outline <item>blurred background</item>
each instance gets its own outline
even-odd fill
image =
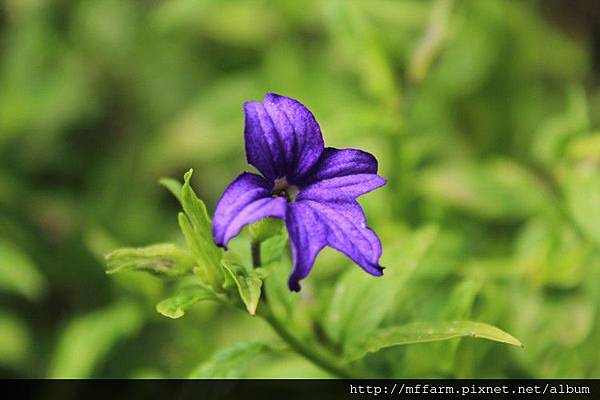
[[[133,273],[107,277],[104,271],[104,255],[115,248],[170,241],[182,242],[177,223],[178,202],[156,182],[164,175],[178,179],[193,166],[195,189],[211,210],[225,186],[247,166],[244,153],[242,103],[272,91],[299,99],[315,113],[329,146],[362,148],[376,155],[388,185],[362,199],[370,223],[383,239],[383,264],[390,270],[407,268],[401,261],[424,229],[438,232],[418,267],[394,287],[396,297],[388,321],[470,319],[495,324],[523,341],[525,350],[471,339],[389,349],[373,355],[371,362],[381,375],[392,377],[477,377],[600,378],[600,199],[600,7],[596,1],[408,0],[270,2],[254,0],[1,0],[0,5],[0,377],[186,377],[199,368],[213,376],[274,377],[322,377],[327,375],[295,354],[238,354],[235,349],[276,337],[263,322],[244,313],[210,304],[200,305],[180,320],[170,320],[154,311],[155,304],[166,296],[167,286],[154,277]],[[298,310],[326,320],[331,285],[343,271],[357,269],[334,251],[323,251],[304,286]]]

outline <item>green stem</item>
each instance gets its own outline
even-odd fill
[[[264,312],[260,314],[286,343],[296,352],[319,367],[341,378],[356,378],[355,374],[350,371],[346,367],[339,364],[336,359],[329,355],[321,352],[315,349],[316,344],[307,343],[302,341],[289,332],[285,325],[274,316],[267,305],[265,305]]]
[[[356,376],[344,366],[339,364],[335,357],[316,349],[317,344],[305,342],[298,338],[289,331],[286,325],[277,318],[272,311],[265,297],[263,296],[260,307],[257,314],[263,317],[280,337],[296,352],[323,369],[341,378],[351,378]],[[260,242],[252,242],[251,247],[252,260],[254,268],[261,267]]]
[[[259,241],[254,241],[254,239],[251,243],[251,254],[253,267],[256,268],[260,267],[262,265],[261,256],[261,242]]]

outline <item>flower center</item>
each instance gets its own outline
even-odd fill
[[[288,202],[294,202],[299,191],[298,187],[295,186],[288,183],[285,177],[276,179],[272,190],[272,197],[285,197]]]

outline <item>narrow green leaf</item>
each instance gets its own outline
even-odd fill
[[[436,0],[433,4],[427,28],[411,56],[408,71],[408,75],[411,81],[416,82],[421,82],[427,75],[434,61],[442,51],[444,43],[448,35],[448,25],[451,15],[452,2],[445,0]]]
[[[178,181],[174,179],[170,178],[161,178],[160,180],[159,178],[159,183],[171,192],[177,199],[181,204],[182,202],[182,194],[181,196],[182,188],[182,184]]]
[[[202,252],[201,248],[203,244],[195,233],[189,219],[184,212],[180,212],[178,215],[178,220],[180,228],[186,240],[187,245],[190,249],[194,255],[196,261],[202,259]],[[198,274],[203,282],[210,284],[211,282],[206,271],[206,267],[201,268],[195,268],[193,272]]]
[[[361,270],[353,268],[345,273],[336,283],[325,325],[326,333],[337,343],[344,347],[361,339],[368,335],[376,328],[386,315],[394,299],[392,286],[382,278],[375,278],[367,275]]]
[[[274,313],[284,320],[289,319],[294,314],[295,307],[299,300],[299,296],[296,295],[289,290],[287,284],[291,268],[291,260],[287,251],[288,239],[287,232],[285,231],[280,234],[271,238],[262,243],[262,255],[265,264],[270,269],[270,273],[268,277],[264,282],[266,295],[269,300],[269,306]]]
[[[251,315],[255,315],[257,306],[260,299],[263,280],[268,272],[263,268],[258,268],[248,272],[244,267],[237,265],[223,263],[223,269],[235,283],[239,294],[247,310]]]
[[[182,288],[173,296],[162,301],[156,306],[156,310],[161,314],[167,317],[174,319],[182,317],[185,313],[185,311],[198,302],[205,300],[217,300],[218,298],[212,289],[199,285],[194,285]]]
[[[116,250],[110,253],[106,257],[106,272],[110,274],[126,271],[144,271],[158,276],[167,277],[178,277],[190,272],[194,266],[195,262],[191,255],[172,244],[157,244],[139,248],[125,248]]]
[[[348,360],[356,360],[371,352],[376,352],[384,348],[402,345],[446,340],[459,337],[467,337],[480,338],[523,347],[520,341],[509,334],[503,331],[498,328],[488,324],[470,321],[434,322],[417,322],[401,326],[393,327],[382,329],[375,333],[363,344],[354,348],[354,350],[348,353]]]
[[[344,348],[351,348],[355,343],[360,342],[378,327],[388,313],[395,300],[396,293],[401,290],[407,279],[419,264],[427,250],[433,243],[437,234],[437,229],[433,227],[427,227],[413,235],[411,242],[406,244],[405,252],[402,259],[398,259],[395,265],[391,265],[386,269],[383,277],[375,278],[367,275],[361,270],[357,268],[352,268],[341,277],[336,284],[324,326],[329,337]]]
[[[476,298],[481,288],[481,279],[467,279],[455,287],[447,301],[442,312],[443,316],[443,319],[450,320],[460,320],[469,318]]]
[[[10,292],[19,294],[30,300],[36,300],[44,291],[46,286],[46,282],[44,278],[38,271],[33,263],[27,255],[11,243],[0,239],[0,291]]]
[[[191,187],[190,182],[192,176],[193,170],[189,170],[184,176],[184,183],[181,190],[181,194],[183,209],[190,219],[191,222],[195,229],[199,231],[200,234],[210,236],[211,222],[207,212],[206,207],[202,200],[199,199]]]
[[[197,367],[189,376],[190,379],[233,379],[241,377],[243,370],[247,368],[249,363],[255,359],[260,354],[271,350],[270,346],[257,342],[237,342],[216,352],[211,359]]]
[[[223,276],[220,267],[222,252],[214,243],[211,231],[211,222],[204,204],[196,195],[190,185],[190,181],[193,171],[191,170],[184,175],[184,183],[181,190],[181,198],[182,204],[185,214],[179,214],[179,224],[184,234],[187,243],[196,259],[201,278],[208,284],[215,288],[221,288],[223,281]]]
[[[476,279],[469,279],[462,282],[454,288],[447,301],[442,312],[442,318],[445,320],[462,320],[470,318],[473,306],[481,288],[481,281]],[[454,366],[456,355],[460,345],[460,340],[454,341],[445,341],[439,342],[427,349],[435,358],[434,362],[438,369],[450,372]]]

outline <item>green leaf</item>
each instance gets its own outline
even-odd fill
[[[197,263],[200,277],[208,284],[217,290],[223,285],[223,276],[220,266],[222,251],[214,243],[211,231],[211,222],[204,204],[196,195],[190,185],[190,181],[193,171],[191,170],[184,175],[184,184],[181,190],[181,198],[182,204],[185,214],[180,213],[178,217],[180,227],[193,254]]]
[[[261,246],[261,255],[263,260],[263,264],[267,266],[271,264],[280,262],[284,255],[284,251],[287,247],[288,242],[288,238],[287,231],[283,231],[283,232],[264,241]]]
[[[20,364],[24,361],[31,346],[31,339],[27,327],[21,319],[0,309],[0,365],[11,365]]]
[[[160,180],[159,178],[159,183],[171,192],[177,199],[181,204],[182,202],[182,194],[181,196],[182,188],[182,184],[178,181],[174,179],[170,178],[161,178]]]
[[[269,305],[273,313],[285,320],[291,317],[299,300],[299,296],[296,295],[289,290],[287,284],[291,267],[291,261],[289,255],[286,251],[288,243],[288,236],[286,230],[283,233],[269,239],[262,243],[261,250],[265,265],[269,268],[270,272],[269,276],[264,281],[266,295],[269,300]]]
[[[383,277],[377,278],[368,275],[358,268],[353,268],[345,273],[338,281],[336,285],[324,326],[329,337],[344,348],[348,348],[361,341],[377,328],[386,316],[395,300],[396,293],[402,290],[403,285],[412,272],[419,264],[427,249],[432,245],[437,234],[437,228],[428,227],[414,234],[412,243],[406,244],[404,258],[400,262],[386,269]]]
[[[552,116],[542,123],[539,129],[534,133],[531,148],[533,155],[539,160],[549,165],[551,165],[561,158],[570,139],[575,136],[580,134],[589,129],[590,123],[587,100],[585,90],[581,85],[574,85],[569,88],[568,93],[566,108],[563,113],[553,113]]]
[[[39,273],[34,264],[27,255],[11,243],[4,240],[0,239],[0,291],[3,291],[20,294],[30,300],[38,299],[43,293],[46,287],[46,281],[43,275]]]
[[[354,268],[345,273],[338,281],[335,286],[333,297],[330,304],[325,326],[328,336],[344,348],[371,333],[384,318],[394,300],[393,293],[388,282],[381,278],[375,278],[367,275],[361,270]]]
[[[442,315],[444,320],[463,320],[471,317],[472,310],[475,300],[481,289],[481,279],[469,279],[462,282],[454,288],[443,310]],[[433,363],[437,364],[437,368],[448,372],[452,371],[454,365],[457,352],[460,344],[460,340],[435,343],[435,348],[427,349],[436,359]]]
[[[110,274],[126,271],[142,271],[163,277],[178,277],[190,272],[195,265],[194,259],[186,252],[171,244],[157,244],[139,248],[125,248],[116,250],[110,253],[106,257],[107,264],[106,272]]]
[[[68,324],[62,333],[51,362],[48,377],[53,378],[61,378],[80,379],[90,377],[94,369],[114,345],[121,339],[134,335],[142,325],[142,319],[138,309],[133,303],[118,303],[82,316],[77,317]]]
[[[448,35],[448,23],[450,19],[452,3],[448,1],[439,0],[433,3],[433,4],[427,28],[423,36],[411,56],[408,71],[408,75],[411,81],[416,82],[421,82],[426,76],[432,65],[443,49],[444,43]]]
[[[195,285],[182,288],[173,296],[162,301],[156,306],[156,310],[161,314],[167,317],[174,319],[182,317],[187,309],[199,302],[205,300],[217,300],[218,298],[212,289],[199,285]]]
[[[244,369],[247,368],[248,364],[261,354],[272,350],[270,346],[257,342],[247,342],[237,342],[216,352],[211,359],[196,368],[189,376],[190,379],[233,379],[240,378]]]
[[[235,284],[241,299],[243,302],[247,310],[251,315],[255,315],[259,300],[260,299],[263,280],[267,275],[269,271],[264,268],[256,268],[249,272],[244,267],[234,264],[223,263],[223,269],[227,272],[228,276]]]
[[[182,204],[184,211],[189,218],[194,228],[198,230],[200,235],[210,237],[211,221],[209,217],[205,206],[202,200],[199,199],[191,187],[190,182],[192,176],[193,170],[189,170],[184,176],[184,183],[181,190]],[[212,239],[210,241],[212,244]]]
[[[352,54],[362,54],[360,61],[350,63],[359,77],[362,88],[372,97],[378,100],[388,109],[395,110],[399,101],[399,90],[389,57],[382,47],[380,41],[376,39],[377,35],[377,26],[367,16],[367,10],[373,7],[368,7],[358,2],[327,2],[325,17],[329,18],[329,25],[332,30],[333,37],[336,42],[336,46],[342,56],[351,57]]]
[[[421,190],[428,197],[443,204],[460,209],[486,219],[519,220],[536,213],[547,206],[548,193],[535,176],[515,162],[507,159],[499,159],[484,163],[449,163],[431,168],[422,177]]]
[[[376,352],[382,349],[395,346],[419,343],[438,341],[461,337],[467,337],[480,338],[523,347],[520,341],[509,334],[503,331],[498,328],[488,324],[470,321],[453,321],[449,322],[417,322],[401,326],[386,328],[382,329],[375,333],[366,341],[360,346],[355,347],[353,351],[349,353],[348,360],[356,360],[371,352]]]
[[[595,242],[597,246],[600,246],[600,171],[596,168],[588,168],[582,167],[570,175],[565,187],[568,209],[579,228],[586,234],[589,239]]]
[[[264,218],[249,225],[248,230],[253,241],[258,242],[262,242],[278,234],[282,231],[283,227],[283,220],[276,218]]]
[[[447,301],[444,307],[443,314],[443,318],[449,320],[464,319],[470,316],[473,305],[482,285],[481,279],[467,279],[455,287]]]

